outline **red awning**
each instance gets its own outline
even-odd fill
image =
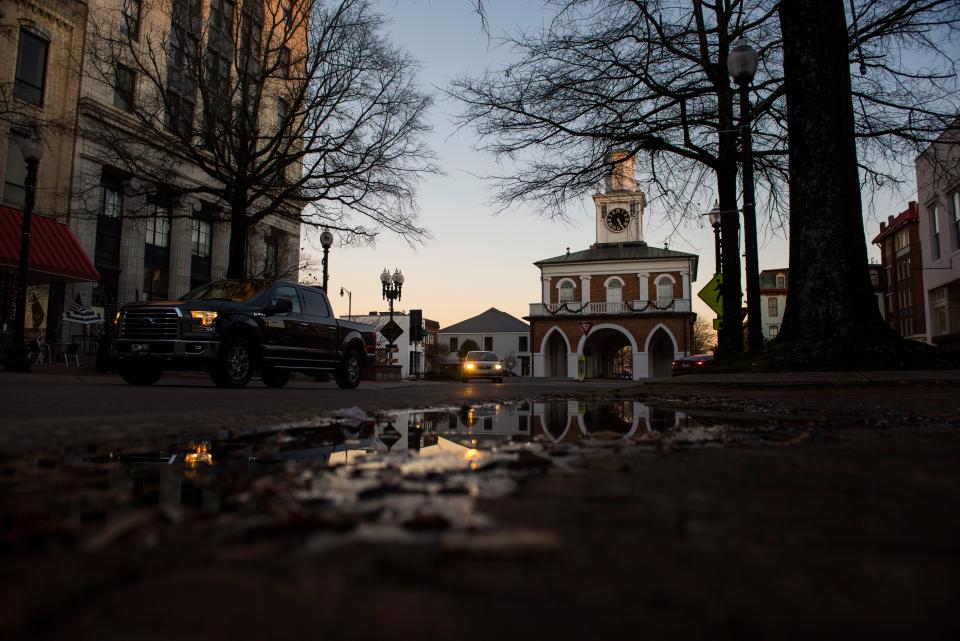
[[[31,239],[29,255],[29,279],[33,282],[98,281],[99,275],[93,264],[68,227],[51,218],[40,215],[33,215],[31,222]],[[19,263],[22,219],[22,210],[7,207],[0,207],[0,266],[16,269]]]

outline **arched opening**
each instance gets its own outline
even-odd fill
[[[610,432],[622,435],[629,434],[635,426],[633,402],[628,400],[619,400],[611,402],[586,402],[583,407],[582,418],[585,434],[597,434],[603,432]]]
[[[568,405],[566,401],[547,401],[544,406],[544,412],[541,418],[543,431],[555,442],[559,442],[564,436],[568,430],[570,416],[568,409]]]
[[[593,329],[582,345],[581,352],[587,359],[587,378],[612,378],[623,377],[632,378],[632,346],[629,336],[622,330],[612,327],[602,327]]]
[[[563,378],[568,376],[567,367],[567,346],[565,341],[559,330],[553,330],[545,343],[544,356],[545,373],[546,377],[555,378]]]
[[[648,371],[650,376],[655,378],[660,377],[670,377],[674,355],[674,342],[668,332],[661,326],[656,329],[649,339],[647,348],[649,363]]]

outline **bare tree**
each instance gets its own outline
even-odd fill
[[[551,0],[556,14],[545,28],[504,38],[520,57],[508,66],[454,82],[450,91],[465,106],[459,122],[478,130],[483,148],[520,168],[496,179],[499,205],[535,202],[547,216],[566,216],[566,205],[593,191],[609,169],[609,152],[624,149],[637,156],[650,202],[659,204],[674,227],[703,213],[716,194],[723,213],[725,297],[724,317],[739,318],[741,285],[738,242],[737,141],[733,103],[736,91],[725,67],[728,53],[737,37],[748,37],[760,51],[761,67],[753,86],[753,138],[759,195],[772,219],[782,221],[786,212],[787,148],[781,33],[777,17],[778,3],[772,0]],[[916,151],[957,114],[958,98],[954,56],[940,44],[960,26],[956,0],[856,0],[845,42],[845,55],[862,69],[853,86],[857,142],[861,150],[861,180],[886,185],[902,174],[896,165],[908,150]],[[739,323],[724,324],[723,348],[740,352]],[[903,55],[907,50],[920,50],[920,58]]]
[[[716,347],[716,334],[712,329],[710,321],[706,318],[702,316],[698,316],[693,325],[693,354],[703,354]]]
[[[111,165],[144,181],[143,191],[170,196],[203,195],[217,203],[232,232],[227,276],[244,276],[248,231],[266,216],[339,231],[345,240],[371,239],[385,229],[415,244],[427,234],[416,222],[413,189],[424,174],[436,171],[433,155],[422,140],[428,128],[424,118],[431,101],[415,85],[416,62],[385,39],[382,19],[367,0],[161,0],[143,3],[127,0],[117,22],[116,10],[93,15],[86,74],[113,90],[115,109],[92,104],[81,122],[83,134]]]

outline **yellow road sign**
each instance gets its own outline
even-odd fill
[[[722,274],[717,273],[698,293],[698,297],[702,300],[721,318],[723,313],[722,282]]]

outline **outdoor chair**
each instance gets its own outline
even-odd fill
[[[49,347],[45,344],[41,344],[35,340],[31,340],[29,343],[29,357],[31,362],[36,365],[42,365],[45,361],[49,363]]]
[[[78,352],[79,353],[80,344],[74,342],[67,345],[62,355],[65,361],[65,365],[69,366],[71,358],[76,367],[80,368]]]

